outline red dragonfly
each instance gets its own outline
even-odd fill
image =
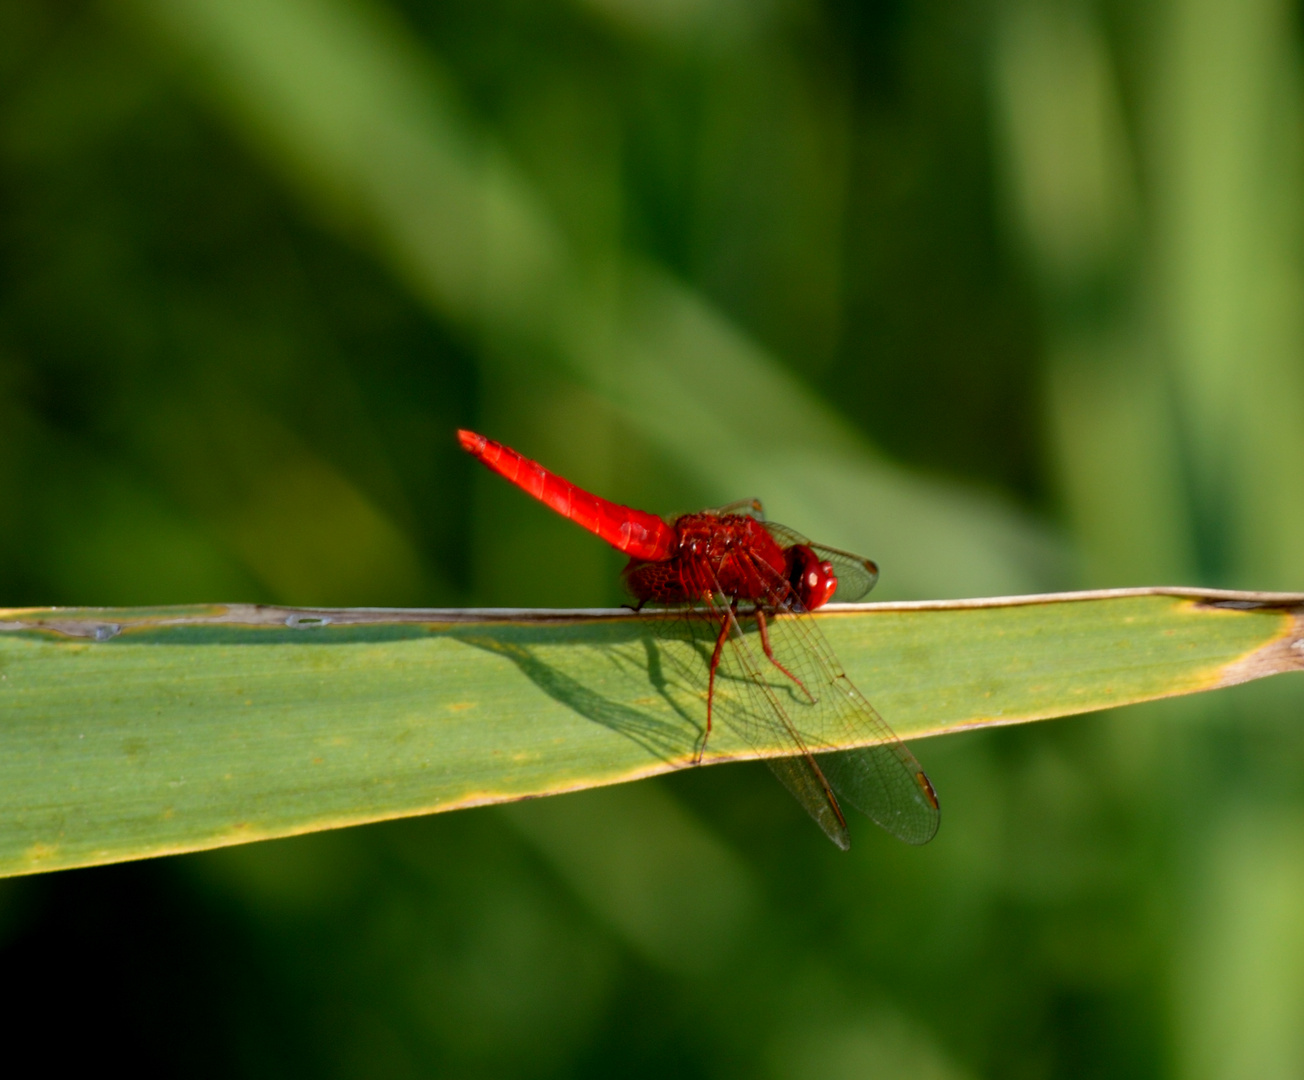
[[[873,561],[813,543],[784,526],[765,521],[760,502],[751,500],[666,520],[654,514],[619,505],[585,491],[510,448],[469,431],[458,430],[462,447],[519,488],[631,557],[622,578],[641,608],[649,602],[682,610],[691,625],[711,628],[702,650],[711,649],[707,672],[705,729],[695,758],[700,761],[717,712],[723,711],[731,727],[757,749],[786,744],[792,756],[766,758],[766,763],[837,845],[846,850],[851,842],[838,796],[907,843],[922,844],[934,837],[941,816],[936,792],[915,758],[850,681],[809,613],[832,600],[857,601],[871,589],[879,573]],[[754,622],[755,634],[750,641],[743,625]],[[737,692],[720,694],[721,682]]]

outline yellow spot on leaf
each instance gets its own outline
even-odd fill
[[[58,845],[52,845],[39,842],[28,847],[24,853],[27,862],[38,863],[53,858],[59,850]]]

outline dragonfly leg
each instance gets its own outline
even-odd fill
[[[813,705],[817,700],[799,678],[794,675],[776,659],[771,648],[766,620],[764,611],[758,606],[755,612],[763,650],[768,659],[786,676],[799,687]]]
[[[728,635],[733,619],[733,612],[729,611],[722,617],[721,626],[709,665],[707,710],[706,717],[706,726],[701,745],[696,753],[696,763],[700,763],[703,754],[712,729],[712,718],[715,678],[720,663],[723,647]]]

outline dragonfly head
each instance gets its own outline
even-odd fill
[[[788,581],[797,599],[805,610],[814,610],[826,604],[836,591],[838,583],[832,563],[820,560],[816,553],[807,545],[801,544],[789,547],[785,553],[788,571]]]

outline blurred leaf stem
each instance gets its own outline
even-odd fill
[[[1160,322],[1176,376],[1192,479],[1193,514],[1205,577],[1215,584],[1298,582],[1304,563],[1299,537],[1304,534],[1304,417],[1304,224],[1298,194],[1304,171],[1304,81],[1293,5],[1275,0],[1258,0],[1227,6],[1202,0],[1170,0],[1156,34],[1157,74],[1153,90],[1156,158],[1156,252]]]
[[[1034,3],[1015,0],[997,25],[993,82],[1011,212],[1045,300],[1048,353],[1046,392],[1051,438],[1065,504],[1083,548],[1088,578],[1094,584],[1120,585],[1189,578],[1195,568],[1183,491],[1179,438],[1160,341],[1147,319],[1144,254],[1135,177],[1112,60],[1090,6],[1067,2]]]

